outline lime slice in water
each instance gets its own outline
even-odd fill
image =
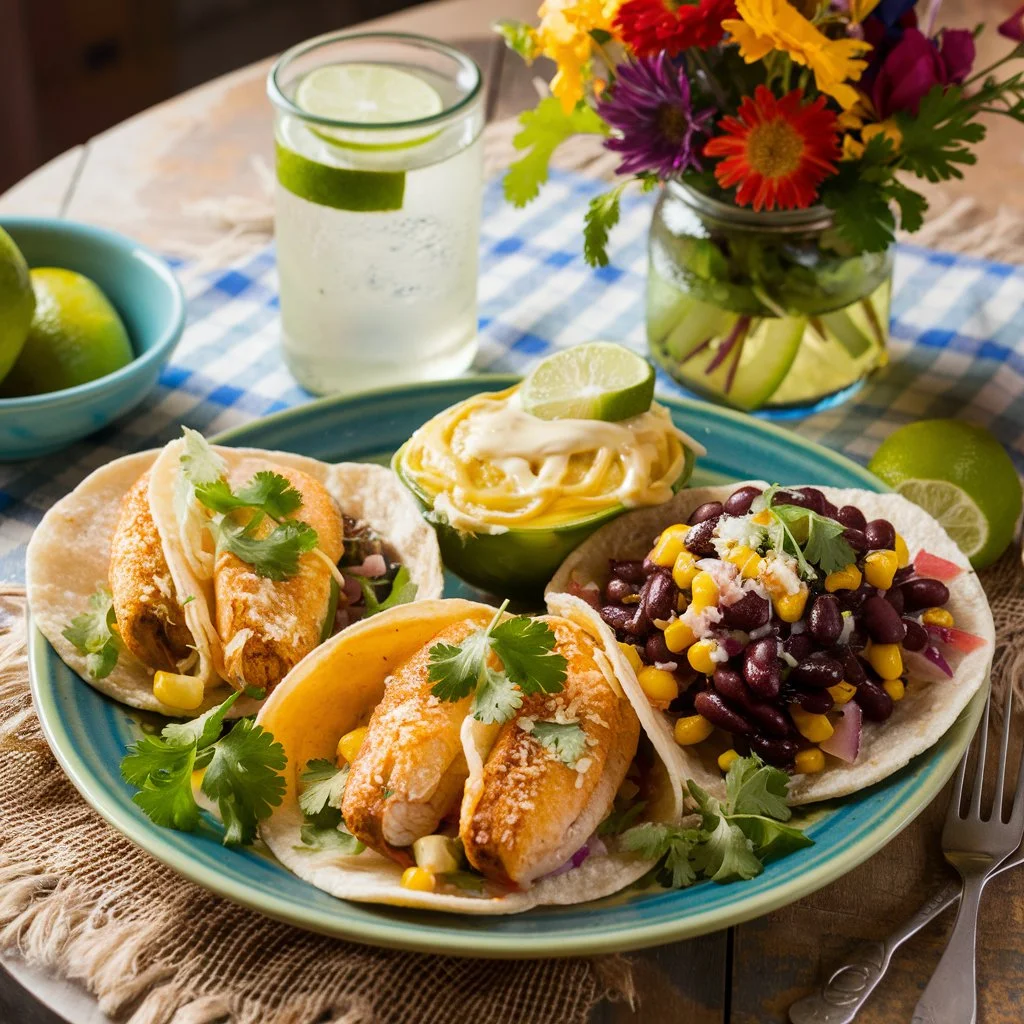
[[[543,360],[524,381],[520,394],[524,411],[543,419],[573,418],[617,421],[641,414],[649,409],[654,395],[655,374],[652,366],[645,360],[622,346],[606,342],[595,342],[577,346],[557,353]]]
[[[337,209],[361,212],[393,211],[402,209],[405,187],[405,172],[364,171],[332,166],[311,160],[279,143],[276,147],[276,167],[278,180],[284,188],[307,201]]]
[[[413,74],[390,65],[346,63],[323,66],[312,71],[303,78],[295,93],[295,102],[300,108],[313,115],[356,124],[378,125],[414,122],[440,114],[444,106],[441,96],[430,84]],[[418,145],[432,138],[435,133],[391,143],[381,143],[376,134],[316,125],[313,129],[318,136],[338,145],[356,149],[383,150]]]

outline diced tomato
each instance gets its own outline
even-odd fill
[[[920,551],[914,561],[914,567],[918,576],[936,579],[947,582],[956,578],[965,571],[960,565],[925,551]]]
[[[582,584],[574,579],[570,579],[568,586],[568,593],[582,600],[595,609],[600,610],[600,590],[597,584],[593,582]]]
[[[987,642],[984,638],[972,633],[952,627],[936,626],[929,625],[927,629],[934,635],[938,636],[944,643],[963,653],[969,653],[985,646]]]

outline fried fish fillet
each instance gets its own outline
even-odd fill
[[[259,576],[253,567],[228,551],[221,551],[215,560],[214,577],[216,628],[223,645],[225,671],[230,681],[239,686],[269,688],[277,684],[297,662],[319,645],[330,600],[332,570],[316,552],[301,555],[298,574],[280,582]],[[269,469],[285,478],[302,494],[303,504],[289,517],[308,523],[318,532],[318,547],[335,564],[341,556],[343,534],[342,515],[330,494],[319,481],[297,469],[248,459],[233,466],[229,475],[233,487],[246,483],[256,472]],[[259,533],[266,534],[274,527],[267,521]]]
[[[351,767],[341,808],[347,828],[370,848],[406,864],[410,857],[400,849],[411,845],[416,839],[435,832],[441,819],[459,805],[468,771],[459,732],[471,704],[471,696],[456,702],[441,701],[430,692],[433,685],[428,678],[430,648],[439,641],[457,645],[480,626],[471,622],[457,622],[446,627],[387,679],[383,698],[371,714],[366,737]]]
[[[561,866],[584,844],[607,813],[635,755],[640,732],[639,721],[627,699],[607,678],[598,663],[595,642],[582,630],[564,618],[542,616],[556,635],[556,651],[567,659],[567,677],[561,693],[528,695],[514,718],[504,724],[484,763],[482,784],[467,787],[460,814],[460,834],[469,864],[492,880],[524,886]],[[586,750],[571,767],[538,741],[532,731],[538,721],[576,722],[586,737]]]
[[[184,612],[176,593],[159,535],[150,510],[148,495],[149,475],[147,471],[124,496],[120,516],[112,539],[108,577],[119,631],[126,648],[149,668],[174,671],[180,662],[189,656],[194,640],[185,622]]]

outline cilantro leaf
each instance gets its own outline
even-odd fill
[[[303,846],[294,848],[301,852],[317,852],[323,850],[329,850],[345,856],[358,855],[366,849],[365,845],[342,826],[332,827],[320,827],[311,823],[304,823],[300,829],[300,838]]]
[[[838,570],[856,560],[855,553],[845,537],[845,528],[841,523],[799,506],[782,504],[773,507],[772,512],[787,525],[789,543],[785,546],[797,559],[802,570],[809,563],[819,566],[825,574]],[[815,575],[812,567],[810,575]]]
[[[223,460],[213,449],[200,432],[183,426],[184,448],[180,461],[185,477],[193,487],[212,485],[226,474],[226,466]]]
[[[705,821],[705,828],[708,834],[706,839],[692,850],[692,863],[694,869],[713,881],[724,882],[736,879],[750,879],[761,873],[763,865],[754,852],[753,845],[740,828],[722,814],[707,814]],[[717,801],[712,801],[712,806],[717,806]]]
[[[584,237],[584,258],[591,267],[602,267],[608,265],[607,245],[610,232],[620,219],[621,194],[628,183],[628,179],[610,190],[591,199],[585,216]]]
[[[842,186],[838,182],[821,192],[821,200],[832,211],[836,232],[857,251],[880,252],[889,247],[894,241],[896,222],[885,191],[873,182],[851,175]]]
[[[300,808],[307,817],[314,817],[329,807],[340,810],[349,771],[348,765],[339,769],[334,762],[324,759],[316,759],[308,762],[300,778],[303,787],[299,799]]]
[[[646,801],[640,801],[621,807],[615,806],[612,810],[599,825],[596,831],[599,836],[616,835],[624,832],[632,826],[643,812],[646,806]]]
[[[284,476],[268,470],[256,472],[249,482],[238,491],[236,496],[238,500],[251,507],[260,509],[273,519],[282,519],[295,512],[304,504],[301,492]]]
[[[485,667],[483,677],[477,686],[472,706],[472,716],[483,723],[498,724],[508,721],[522,705],[523,696],[521,691],[506,674]]]
[[[371,616],[380,612],[396,606],[414,601],[418,588],[416,583],[412,581],[410,573],[406,565],[401,565],[396,572],[389,596],[382,601],[377,598],[375,582],[369,578],[354,574],[346,574],[359,582],[367,612],[367,616]]]
[[[467,696],[476,688],[486,664],[486,660],[489,649],[489,638],[486,630],[481,629],[470,634],[458,645],[439,643],[432,646],[429,652],[428,680],[434,683],[431,692],[441,700],[455,702]]]
[[[924,224],[924,215],[928,208],[928,203],[926,198],[895,179],[888,184],[886,191],[890,198],[898,204],[900,212],[900,228],[905,231],[911,233],[917,232]]]
[[[688,886],[696,880],[696,874],[691,861],[695,850],[703,839],[699,830],[679,828],[662,823],[646,822],[628,829],[619,838],[623,849],[640,854],[644,859],[659,860],[664,859],[665,866],[670,876],[668,880],[672,888],[680,888]]]
[[[541,692],[550,694],[562,691],[566,677],[567,663],[565,658],[553,651],[556,641],[555,635],[547,623],[524,616],[517,616],[497,625],[491,632],[491,647],[500,659],[509,678],[520,687],[525,694]]]
[[[730,822],[740,829],[750,842],[757,857],[763,862],[771,858],[776,858],[809,846],[815,843],[802,830],[764,816],[756,815],[735,815],[730,817]]]
[[[199,823],[199,809],[194,798],[191,782],[196,753],[194,745],[182,746],[166,742],[159,737],[146,736],[132,746],[121,763],[121,773],[125,781],[139,789],[132,799],[156,825],[183,831],[193,831]]]
[[[199,750],[213,745],[220,736],[227,712],[242,695],[241,691],[235,691],[221,704],[194,719],[183,722],[171,722],[164,726],[161,734],[167,741],[179,746],[195,744]]]
[[[915,117],[903,111],[896,115],[896,122],[903,136],[899,151],[899,167],[933,183],[963,177],[962,167],[976,164],[977,157],[968,147],[978,144],[986,135],[985,125],[972,120],[978,112],[973,105],[965,99],[963,87],[935,85],[922,99]]]
[[[561,143],[576,134],[608,134],[608,128],[598,114],[589,105],[581,104],[567,115],[556,97],[546,97],[532,110],[524,111],[519,118],[522,128],[512,141],[516,149],[528,151],[508,167],[504,181],[505,198],[516,206],[523,206],[538,196],[540,186],[548,179],[548,166],[553,153]]]
[[[780,821],[788,821],[792,813],[786,802],[789,777],[785,772],[764,763],[755,757],[736,758],[726,776],[727,807],[729,814],[744,814],[765,815]]]
[[[283,748],[270,733],[249,719],[240,719],[226,736],[215,745],[213,755],[202,781],[202,791],[217,803],[226,829],[224,845],[247,844],[254,840],[258,821],[269,816],[273,807],[281,803],[286,787],[285,780],[279,773],[286,765],[287,759]]]
[[[584,754],[587,748],[586,735],[578,723],[563,723],[544,721],[536,721],[530,733],[539,743],[550,751],[561,761],[570,767],[574,766]]]
[[[86,655],[86,671],[95,680],[107,678],[116,666],[120,651],[120,641],[114,631],[116,619],[110,591],[104,587],[89,596],[87,611],[73,618],[69,626],[62,631],[62,635],[82,654]]]
[[[501,19],[494,23],[493,28],[504,40],[508,48],[512,50],[529,63],[533,61],[539,54],[540,48],[535,29],[527,23],[508,19]]]
[[[255,528],[259,521],[257,517],[244,526],[226,519],[221,521],[216,528],[218,547],[231,552],[243,561],[252,566],[257,575],[276,581],[288,579],[298,572],[300,555],[314,549],[319,541],[316,530],[307,523],[296,520],[287,520],[275,526],[269,534],[262,538],[255,536]]]

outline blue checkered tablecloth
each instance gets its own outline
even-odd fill
[[[1024,461],[1024,268],[902,245],[896,264],[891,363],[846,405],[788,424],[802,434],[864,462],[892,428],[917,419],[956,415],[990,427],[1008,448],[1022,472]],[[311,400],[289,375],[278,352],[276,276],[272,246],[231,267],[188,278],[189,320],[185,335],[154,393],[133,415],[52,457],[0,466],[0,580],[16,582],[23,578],[25,545],[41,514],[92,470],[119,455],[165,443],[185,423],[208,434]],[[594,338],[618,340],[644,352],[645,244],[652,199],[634,195],[624,199],[622,220],[613,237],[612,265],[595,271],[582,262],[580,233],[586,201],[605,186],[577,175],[559,173],[525,211],[506,205],[497,180],[485,192],[479,293],[480,349],[474,368],[481,371],[523,371],[550,350]],[[682,391],[664,376],[659,385],[666,395]]]

